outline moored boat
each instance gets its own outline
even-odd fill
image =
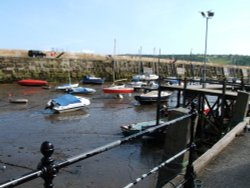
[[[48,82],[44,80],[40,80],[30,79],[22,79],[24,80],[19,80],[18,83],[19,85],[26,86],[43,86],[48,85]]]
[[[133,81],[129,83],[128,82],[128,86],[134,88],[134,90],[137,90],[142,89],[147,86],[147,83],[142,81]]]
[[[45,108],[46,109],[50,109],[57,113],[61,113],[71,111],[75,111],[83,108],[89,105],[90,105],[90,100],[86,98],[77,96],[74,96],[70,94],[66,94],[61,96],[60,96],[56,98],[49,100]]]
[[[67,90],[68,93],[73,94],[92,94],[96,92],[96,90],[91,88],[83,87],[78,87],[74,88],[71,88]]]
[[[148,121],[142,122],[134,123],[127,125],[125,125],[121,126],[122,133],[126,136],[128,136],[139,132],[154,126],[156,126],[156,120],[150,120],[152,121]],[[166,121],[160,120],[159,123],[160,124],[164,123]]]
[[[22,98],[9,98],[9,102],[12,103],[16,103],[23,104],[28,103],[28,99]]]
[[[159,76],[155,74],[151,74],[147,73],[146,74],[142,74],[136,75],[132,77],[132,81],[151,81],[156,80],[160,77]]]
[[[81,81],[82,83],[91,84],[103,84],[105,80],[104,78],[97,77],[89,75],[86,75],[86,77],[85,75]]]
[[[79,83],[75,83],[77,84],[65,84],[58,86],[55,87],[56,90],[67,90],[73,88],[75,88],[79,86]]]
[[[156,90],[152,91],[150,91],[150,92],[139,95],[134,96],[135,100],[139,102],[141,104],[143,104],[154,103],[158,101],[158,91]],[[166,91],[161,91],[161,95],[160,102],[166,102],[171,95],[173,93]]]
[[[103,92],[109,94],[121,94],[132,93],[134,90],[134,88],[130,87],[126,87],[125,84],[120,84],[122,85],[113,85],[109,87],[103,88]]]

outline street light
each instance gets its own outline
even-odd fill
[[[202,87],[205,88],[206,86],[206,68],[207,56],[206,58],[207,54],[207,45],[208,29],[208,20],[212,18],[214,16],[214,12],[210,11],[205,12],[207,13],[203,12],[201,12],[201,14],[205,19],[206,17],[206,25],[205,40],[205,46],[204,57],[204,61],[202,75]]]

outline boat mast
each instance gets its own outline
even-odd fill
[[[113,82],[115,82],[115,63],[116,65],[115,61],[116,49],[116,39],[114,39],[114,43],[113,56]]]
[[[159,77],[159,69],[160,59],[161,53],[161,49],[159,49],[158,61],[157,63],[156,72],[158,73],[156,73]]]
[[[69,66],[68,71],[68,78],[69,84],[71,84],[71,80],[70,69],[70,65],[68,61],[68,68]]]
[[[142,58],[142,47],[141,45],[138,51],[139,51],[139,60],[140,58],[139,65],[139,74],[143,74],[144,70],[143,72]]]

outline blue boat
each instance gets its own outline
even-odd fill
[[[83,87],[78,87],[74,88],[71,88],[67,90],[68,93],[73,94],[92,94],[96,92],[96,90],[91,88]]]
[[[91,84],[103,84],[105,80],[104,78],[97,77],[89,75],[86,75],[86,77],[85,75],[81,81],[82,83]]]

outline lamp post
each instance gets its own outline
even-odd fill
[[[201,14],[205,19],[206,17],[206,25],[205,40],[205,46],[204,57],[204,61],[202,75],[202,87],[205,88],[206,86],[206,70],[207,54],[207,45],[208,29],[208,20],[212,18],[214,16],[214,12],[210,11],[205,12],[207,13],[203,12],[201,12]]]

